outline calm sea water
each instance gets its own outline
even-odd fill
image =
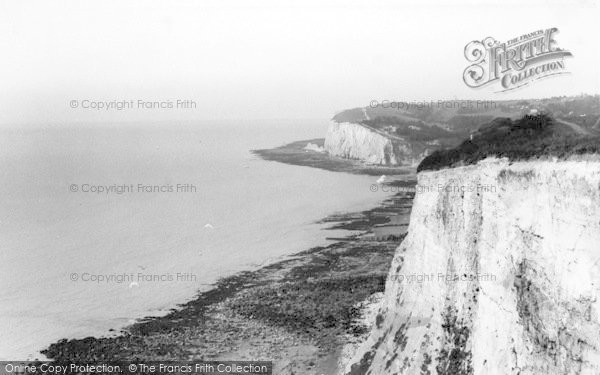
[[[177,124],[95,125],[50,126],[7,129],[0,130],[0,330],[0,360],[42,358],[38,351],[57,339],[110,334],[109,329],[119,329],[144,316],[166,314],[170,308],[191,298],[217,279],[245,269],[252,269],[313,246],[327,244],[325,237],[341,234],[324,230],[315,221],[335,212],[366,209],[385,198],[369,191],[373,178],[264,161],[250,154],[251,149],[272,147],[296,140],[321,137],[327,129],[324,121]],[[93,186],[134,185],[133,191],[121,194],[84,192]],[[162,187],[165,192],[139,192],[138,184]],[[177,184],[190,185],[187,192],[177,192]]]

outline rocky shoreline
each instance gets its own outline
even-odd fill
[[[403,233],[384,239],[372,237],[373,227],[390,222],[393,216],[410,214],[413,195],[405,189],[371,210],[328,217],[322,221],[331,224],[330,229],[346,229],[354,233],[327,246],[312,248],[255,271],[242,272],[220,280],[210,289],[162,317],[148,317],[121,331],[118,335],[107,337],[62,340],[49,346],[42,354],[53,360],[61,361],[170,360],[262,360],[273,361],[275,374],[334,374],[342,371],[347,360],[369,331],[373,306],[383,291],[387,274],[398,244],[404,237]],[[392,185],[410,187],[416,182],[406,175],[386,183]]]

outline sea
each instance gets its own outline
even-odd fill
[[[143,317],[163,315],[207,289],[218,279],[245,270],[256,269],[312,247],[330,244],[328,237],[343,236],[349,232],[323,230],[328,226],[317,222],[331,214],[364,210],[386,199],[385,193],[373,193],[369,188],[376,178],[266,161],[250,153],[254,149],[277,147],[293,141],[324,137],[328,120],[250,121],[50,124],[40,125],[5,126],[0,129],[0,350],[0,360],[19,360],[44,359],[40,351],[59,339],[109,336]]]

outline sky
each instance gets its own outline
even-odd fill
[[[366,106],[373,100],[389,100],[512,99],[600,93],[600,57],[597,27],[600,11],[600,1],[517,0],[487,1],[326,1],[249,0],[187,1],[16,1],[0,0],[0,125],[58,123],[176,120],[297,119],[329,118],[342,109]],[[465,44],[491,36],[503,42],[537,29],[559,28],[556,38],[559,46],[572,52],[573,56],[565,61],[569,74],[540,80],[524,88],[502,93],[491,87],[473,89],[464,84],[462,74],[469,64],[464,55]],[[139,109],[139,101],[156,101],[176,104],[178,100],[195,102],[195,108]],[[87,108],[94,103],[132,100],[136,104],[129,110]]]

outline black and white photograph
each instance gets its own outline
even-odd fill
[[[600,0],[51,0],[0,0],[0,375],[189,375],[218,374],[326,375],[599,375],[600,365]]]

